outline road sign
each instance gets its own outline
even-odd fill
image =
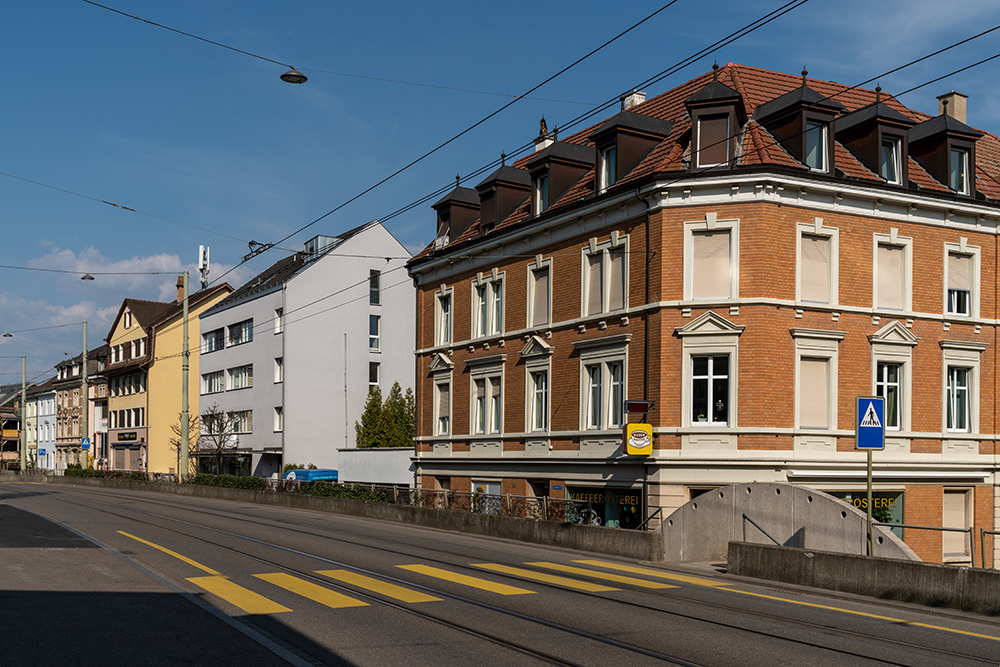
[[[39,449],[38,452],[38,456],[45,456],[46,454],[46,450],[44,449]]]
[[[857,398],[856,421],[856,449],[863,450],[884,450],[885,429],[884,406],[884,397],[860,396]]]
[[[86,450],[90,448],[90,439],[85,437],[81,440],[82,445],[82,449]]]

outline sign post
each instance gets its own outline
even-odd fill
[[[867,451],[867,556],[873,555],[872,532],[872,450],[884,450],[885,427],[884,410],[884,397],[858,396],[856,404],[856,449]]]

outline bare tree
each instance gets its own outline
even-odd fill
[[[216,460],[216,473],[221,475],[224,459],[237,459],[236,452],[239,442],[238,432],[240,432],[241,420],[237,414],[224,412],[216,403],[203,412],[199,419],[199,425],[198,451],[203,455],[209,455]]]
[[[185,471],[181,471],[180,453],[182,450],[182,443],[183,435],[181,425],[181,415],[179,414],[177,423],[170,426],[175,436],[170,438],[169,443],[171,447],[175,450],[177,463],[178,478],[183,479],[185,475],[191,474],[190,468],[191,462],[198,450],[198,437],[192,438],[190,434],[198,434],[200,427],[200,421],[197,415],[190,417],[189,424],[188,449],[189,459],[189,470]]]

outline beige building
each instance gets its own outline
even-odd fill
[[[109,347],[108,365],[105,371],[108,379],[108,468],[116,470],[140,470],[149,472],[172,473],[177,472],[177,451],[170,441],[177,436],[172,429],[180,422],[183,334],[183,284],[179,277],[177,301],[166,303],[129,299],[124,301],[107,339]],[[199,314],[231,293],[232,287],[224,284],[189,295],[188,337],[189,341],[189,410],[192,415],[198,415]]]

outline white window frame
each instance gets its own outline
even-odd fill
[[[609,431],[619,432],[627,419],[624,410],[624,401],[628,396],[628,345],[632,334],[625,334],[574,342],[574,346],[579,354],[579,394],[579,429],[589,433]],[[600,369],[598,424],[591,420],[592,411],[591,368]],[[621,367],[620,405],[612,405],[612,391],[613,379],[610,368],[618,363]]]
[[[599,194],[603,194],[606,190],[617,182],[617,144],[611,144],[599,150]],[[610,154],[611,160],[607,159]]]
[[[598,242],[596,237],[590,238],[587,245],[581,250],[581,317],[598,317],[613,313],[619,313],[628,311],[629,281],[629,235],[613,231],[607,241]],[[622,297],[622,307],[614,310],[610,309],[611,286],[611,254],[613,250],[623,252]],[[601,286],[601,309],[597,312],[588,312],[590,300],[590,258],[600,254]]]
[[[245,364],[240,366],[227,369],[226,374],[226,391],[253,388],[253,364]],[[240,386],[236,386],[236,378],[245,377],[246,384]],[[246,369],[249,369],[249,373],[243,374]]]
[[[201,353],[204,354],[217,351],[225,348],[226,344],[226,329],[223,327],[202,334],[202,342]],[[117,362],[121,359],[119,354],[113,354],[113,361]],[[218,344],[213,348],[210,344],[213,339]],[[117,352],[117,348],[112,347],[113,352]]]
[[[284,378],[284,374],[283,357],[274,358],[274,383],[282,383]]]
[[[369,391],[373,388],[380,387],[381,377],[381,370],[379,362],[369,361],[369,379],[368,381]],[[371,377],[374,369],[376,377],[374,382]]]
[[[126,330],[131,328],[132,324],[132,313],[128,311],[123,314],[123,325]]]
[[[542,327],[548,327],[552,325],[553,262],[551,258],[543,258],[539,254],[535,260],[527,265],[527,299],[526,320],[529,324],[529,328]],[[545,323],[537,323],[533,321],[536,290],[536,272],[546,270],[548,274],[548,293],[547,298],[548,306]]]
[[[904,433],[912,430],[912,402],[913,390],[912,386],[913,370],[912,353],[919,340],[916,336],[899,321],[893,321],[869,337],[871,344],[871,387],[872,395],[878,395],[878,364],[883,363],[897,364],[901,366],[900,395],[900,423],[898,428],[887,427],[887,430]]]
[[[913,241],[911,237],[899,236],[897,228],[891,228],[890,234],[873,233],[872,291],[873,297],[872,306],[875,310],[887,313],[907,313],[912,312],[912,291]],[[879,306],[878,281],[879,264],[878,259],[878,249],[879,245],[897,246],[903,248],[902,270],[903,274],[902,278],[903,306],[901,310],[883,308]]]
[[[452,435],[452,407],[454,403],[454,398],[452,376],[450,372],[448,373],[442,373],[433,380],[434,387],[433,398],[434,402],[433,406],[434,432],[434,436],[448,436]],[[447,414],[442,414],[440,408],[440,395],[442,391],[442,387],[448,387],[448,407]]]
[[[873,395],[883,397],[885,405],[884,414],[884,427],[886,431],[902,431],[903,406],[906,401],[904,394],[904,387],[909,375],[904,364],[896,360],[875,360],[874,365],[874,388]],[[897,378],[895,383],[896,395],[899,403],[896,408],[898,423],[894,425],[890,423],[890,405],[889,390],[892,385],[888,377],[888,370],[890,366],[898,367]],[[880,386],[885,388],[884,393],[879,393]]]
[[[803,429],[812,434],[833,431],[838,429],[838,389],[839,365],[838,360],[839,344],[847,334],[843,331],[833,331],[806,329],[793,329],[792,334],[795,346],[795,371],[794,384],[795,390],[794,413],[795,429]],[[802,426],[800,411],[803,388],[801,384],[801,359],[826,359],[828,364],[827,410],[828,424],[826,428],[808,427]]]
[[[274,409],[274,419],[273,432],[283,432],[283,406],[275,406]]]
[[[814,119],[806,119],[803,135],[803,162],[811,171],[818,172],[827,172],[829,169],[830,158],[829,153],[829,141],[830,123]],[[806,163],[807,155],[807,141],[810,131],[814,128],[819,129],[819,140],[820,156],[821,166],[811,166]]]
[[[716,428],[729,426],[732,414],[731,410],[727,410],[727,419],[723,421],[715,421],[710,410],[703,420],[691,418],[694,412],[694,381],[706,378],[710,394],[708,402],[710,407],[715,403],[713,399],[721,400],[723,399],[711,396],[712,380],[723,376],[715,368],[715,360],[725,358],[727,367],[725,377],[727,384],[726,406],[730,406],[729,401],[732,394],[730,384],[732,377],[731,370],[735,360],[730,354],[693,354],[686,358],[686,362],[689,366],[688,371],[690,378],[690,383],[689,387],[691,404],[687,416],[690,422],[691,426],[699,428]],[[703,377],[695,374],[694,365],[696,359],[708,359],[707,375]]]
[[[504,296],[505,274],[495,268],[488,274],[478,273],[476,279],[471,282],[472,312],[472,339],[480,339],[501,336],[504,332],[505,294]]]
[[[229,347],[246,344],[253,341],[254,326],[252,318],[226,326],[226,346]],[[235,340],[232,335],[234,331],[240,331],[243,337]]]
[[[379,315],[369,314],[369,352],[380,352],[381,317]],[[374,333],[372,333],[372,328],[376,329]]]
[[[466,365],[469,370],[470,406],[470,434],[480,437],[491,437],[501,435],[504,431],[504,401],[505,393],[504,386],[505,366],[506,354],[466,360]],[[477,406],[476,384],[481,379],[484,383],[484,403],[481,409]],[[492,403],[492,390],[493,386],[499,386],[499,415]],[[479,417],[481,412],[483,417],[481,428]]]
[[[453,344],[454,314],[455,306],[454,289],[441,284],[440,289],[434,293],[434,346],[449,346]],[[447,312],[443,307],[443,300],[447,300],[448,308]]]
[[[879,175],[883,177],[887,183],[899,185],[902,184],[902,138],[898,136],[883,134],[879,145]],[[883,148],[888,143],[893,144],[893,155],[894,167],[896,174],[896,180],[891,180],[882,174],[884,161]]]
[[[796,246],[796,302],[808,303],[829,306],[835,306],[839,304],[839,228],[823,225],[823,218],[815,217],[813,223],[797,223]],[[828,298],[827,302],[804,302],[802,296],[803,267],[802,256],[802,246],[803,236],[809,236],[824,237],[829,239],[829,255]]]
[[[969,195],[971,191],[970,184],[971,180],[970,159],[971,151],[967,148],[962,147],[950,146],[948,155],[949,181],[948,186],[954,191],[959,194]],[[962,188],[952,188],[951,180],[951,174],[953,167],[953,158],[955,153],[962,153],[962,171],[961,175],[962,181]]]
[[[533,185],[533,197],[535,204],[535,215],[538,215],[545,211],[552,203],[550,199],[550,180],[548,170],[537,176]]]
[[[225,371],[220,370],[202,374],[201,395],[219,393],[226,390],[226,384]],[[217,377],[220,381],[221,387],[211,391],[211,377]]]
[[[979,434],[980,424],[979,404],[980,400],[980,356],[988,344],[968,341],[942,340],[938,342],[942,350],[942,381],[941,385],[942,399],[942,408],[941,423],[943,436],[948,438],[948,434]],[[969,370],[967,392],[968,390],[968,427],[964,429],[948,428],[948,408],[950,400],[949,381],[949,372],[950,368],[963,368]]]
[[[274,330],[274,334],[279,334],[283,333],[284,325],[284,315],[283,308],[276,308],[274,311],[274,320],[273,324]]]
[[[981,247],[968,245],[967,238],[961,237],[959,243],[944,243],[943,256],[943,311],[947,317],[966,318],[976,319],[980,317],[980,301]],[[950,301],[948,277],[949,273],[949,263],[951,254],[965,255],[971,257],[971,268],[969,306],[970,311],[968,314],[954,313],[950,311]]]
[[[737,299],[739,294],[739,219],[719,220],[717,212],[706,213],[706,218],[702,220],[684,222],[684,251],[683,300],[688,301],[694,301],[694,259],[693,255],[694,245],[693,237],[696,232],[715,232],[728,231],[730,235],[730,288],[728,297],[715,297],[708,299],[699,299],[696,303],[704,303],[708,301],[727,301]]]
[[[369,305],[381,305],[381,272],[374,269],[370,269],[369,274]]]
[[[739,339],[745,327],[734,325],[712,311],[708,311],[683,327],[677,328],[675,332],[682,340],[681,413],[681,426],[685,428],[723,428],[732,429],[738,426],[739,346]],[[726,427],[698,424],[692,420],[693,404],[693,357],[728,355],[730,359],[729,368],[729,419]]]

